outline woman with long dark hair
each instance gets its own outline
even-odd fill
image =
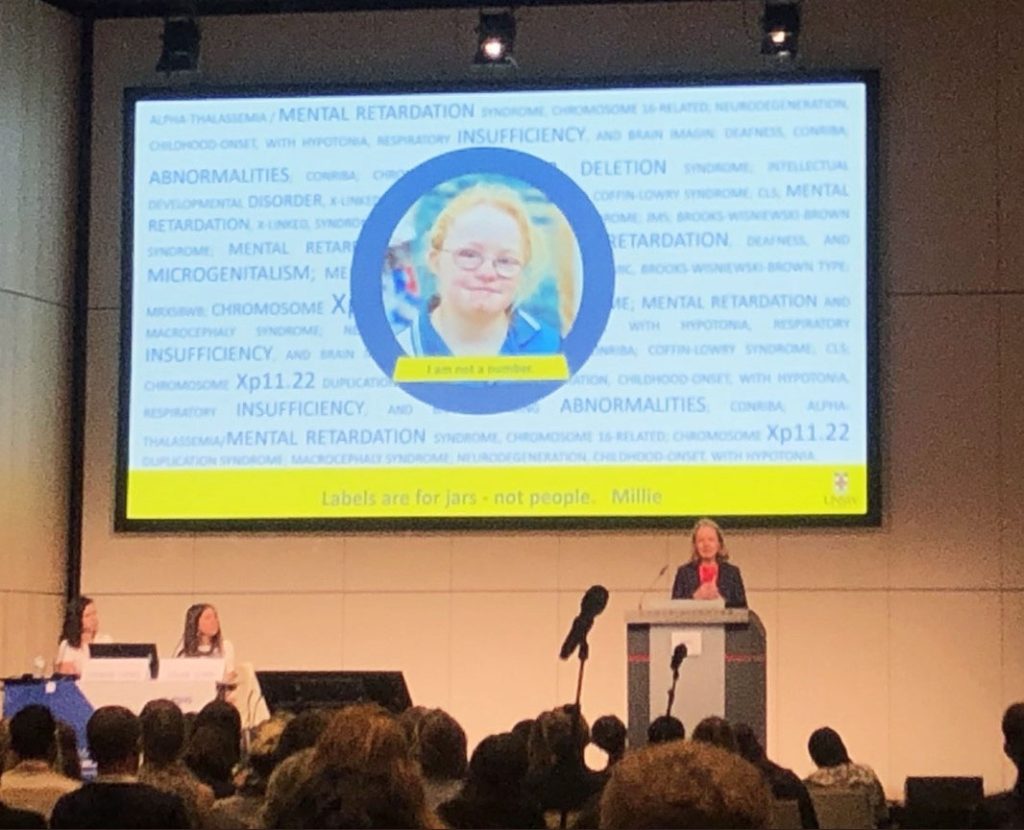
[[[89,657],[89,645],[94,642],[110,642],[110,638],[98,634],[99,620],[96,605],[92,599],[86,596],[79,596],[68,602],[57,655],[54,662],[54,673],[80,676]]]
[[[223,659],[224,663],[225,682],[232,683],[235,677],[235,657],[234,648],[230,640],[224,639],[217,611],[213,605],[206,603],[199,603],[190,606],[186,613],[184,628],[179,647],[175,653],[175,657],[211,657]]]

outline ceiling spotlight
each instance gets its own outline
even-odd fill
[[[163,46],[162,52],[156,67],[157,71],[167,73],[197,71],[199,62],[201,33],[197,21],[193,18],[166,19],[162,36]]]
[[[513,50],[516,33],[516,23],[514,15],[510,12],[490,13],[481,12],[477,28],[478,44],[473,63],[479,65],[511,67],[515,65]]]
[[[762,41],[761,50],[762,54],[786,58],[796,55],[800,28],[800,8],[798,0],[766,0],[762,22]]]

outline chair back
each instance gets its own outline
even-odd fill
[[[875,824],[873,811],[866,791],[861,789],[849,789],[809,787],[810,793],[821,830],[873,830]]]
[[[970,826],[975,809],[983,799],[983,777],[907,777],[905,784],[905,804],[901,826],[909,828],[954,828]]]

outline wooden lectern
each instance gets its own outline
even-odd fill
[[[723,716],[732,723],[747,723],[766,747],[766,641],[764,627],[757,615],[748,609],[725,608],[721,602],[686,600],[654,601],[641,609],[627,613],[628,738],[631,748],[646,745],[648,725],[657,717],[665,714],[672,675],[670,664],[673,650],[680,643],[686,643],[688,654],[681,667],[672,714],[683,722],[689,735],[700,720],[711,715]]]

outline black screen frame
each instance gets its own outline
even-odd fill
[[[734,528],[792,529],[882,526],[882,430],[880,330],[881,292],[879,268],[879,100],[880,74],[878,69],[846,69],[831,71],[795,71],[784,74],[674,74],[568,79],[522,82],[516,79],[456,82],[441,84],[278,84],[245,86],[133,87],[124,89],[122,115],[121,294],[114,521],[114,532],[153,534],[247,532],[290,532],[471,531],[574,530],[578,531],[663,530],[690,528],[698,515],[654,516],[437,517],[237,519],[132,519],[127,516],[133,270],[134,104],[139,101],[231,97],[411,94],[415,93],[529,91],[664,86],[788,85],[826,83],[862,83],[865,88],[865,113],[866,329],[865,333],[867,461],[867,509],[864,514],[735,515],[715,514],[720,522]]]

